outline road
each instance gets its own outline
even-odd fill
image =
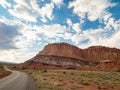
[[[4,78],[0,79],[0,90],[36,90],[36,85],[34,81],[31,77],[32,76],[30,76],[27,74],[23,72],[18,71],[14,71],[7,69],[5,69],[11,71],[12,73],[12,74]]]

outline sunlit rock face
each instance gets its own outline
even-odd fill
[[[85,49],[81,49],[75,46],[65,43],[54,43],[46,45],[44,49],[41,51],[34,57],[28,61],[26,62],[37,63],[41,63],[53,65],[65,66],[82,67],[87,66],[91,66],[89,67],[94,66],[99,64],[103,65],[100,63],[108,63],[110,62],[111,64],[111,61],[120,62],[120,50],[115,48],[110,48],[102,46],[92,46]],[[109,64],[107,64],[108,66],[109,68]],[[101,67],[100,65],[99,67]]]
[[[84,59],[82,58],[83,56],[83,50],[79,48],[69,44],[65,43],[52,43],[54,44],[50,44],[46,45],[44,49],[40,52],[39,53],[37,56],[42,55],[50,55],[55,56],[68,57],[79,59]]]
[[[84,49],[84,52],[83,50],[85,57],[83,57],[87,60],[94,62],[110,61],[113,60],[111,61],[115,60],[119,60],[120,62],[120,50],[115,48],[111,48],[100,46],[94,46],[90,47],[86,49]]]

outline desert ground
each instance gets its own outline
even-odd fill
[[[76,70],[72,70],[56,69],[35,69],[37,68],[30,69],[23,67],[14,67],[16,66],[12,67],[12,69],[25,72],[31,75],[34,79],[37,85],[37,90],[120,90],[120,72],[112,72],[96,71],[88,71]]]

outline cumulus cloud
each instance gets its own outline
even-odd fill
[[[4,23],[1,23],[0,21],[0,39],[1,37],[0,42],[0,49],[13,49],[17,48],[14,43],[14,41],[15,43],[14,38],[18,37],[16,36],[21,34],[18,32],[18,27],[13,25],[8,25]]]
[[[77,46],[80,42],[81,42],[85,40],[86,38],[84,34],[76,34],[72,36],[71,39]]]
[[[71,29],[69,30],[73,29],[74,32],[79,33],[81,32],[80,27],[81,29],[82,23],[71,23],[73,22],[69,19],[67,19],[68,29]]]
[[[73,42],[77,45],[82,47],[86,47],[94,45],[101,45],[105,46],[114,47],[120,48],[118,41],[120,40],[118,37],[120,29],[120,20],[115,20],[117,19],[113,18],[112,13],[108,12],[109,8],[113,7],[117,5],[117,3],[110,2],[112,1],[110,0],[75,0],[71,2],[70,2],[68,6],[68,8],[73,8],[73,13],[80,17],[80,22],[82,19],[83,23],[86,19],[84,18],[86,18],[91,21],[97,21],[95,20],[99,19],[99,23],[103,24],[105,25],[100,28],[101,27],[99,27],[95,29],[90,29],[82,30],[82,24],[78,23],[73,24],[71,20],[69,19],[67,20],[67,24],[72,28],[69,30],[73,30],[72,29],[76,32],[75,34],[70,36],[68,33],[68,35],[72,41]],[[88,41],[84,43],[80,43],[84,41],[86,40]],[[81,29],[81,33],[80,31]]]
[[[32,22],[37,22],[37,19],[39,18],[42,20],[40,21],[46,22],[47,19],[53,19],[54,17],[52,13],[53,12],[54,4],[52,3],[47,3],[43,6],[40,8],[37,2],[37,0],[29,0],[31,1],[23,0],[14,0],[16,4],[17,5],[15,5],[12,7],[14,8],[9,10],[10,14],[11,14],[16,17],[20,19],[26,20]]]
[[[22,49],[13,49],[15,50],[11,49],[13,50],[3,50],[1,51],[0,49],[0,61],[4,61],[18,63],[22,63],[29,59],[29,58],[33,58],[31,57],[35,56],[36,52],[31,50],[32,51],[26,51]]]
[[[120,34],[120,27],[119,30],[118,31],[112,30],[114,29],[106,30],[103,28],[100,28],[96,29],[90,29],[82,32],[84,33],[82,35],[84,36],[82,40],[86,39],[90,40],[88,42],[80,45],[78,46],[84,48],[90,46],[100,45],[104,46],[113,47],[120,48],[120,42],[119,44],[120,40],[119,36]],[[77,40],[75,41],[80,41],[76,39],[73,41]],[[118,25],[120,26],[120,24]]]
[[[35,32],[32,27],[32,25],[28,24],[28,25],[21,22],[19,22],[16,20],[9,20],[4,17],[0,17],[0,39],[1,37],[0,42],[0,61],[5,60],[5,61],[18,62],[16,63],[24,62],[24,61],[29,59],[30,57],[32,58],[36,53],[36,51],[29,48],[35,43],[33,42],[39,39],[40,40],[39,36],[37,36]]]
[[[51,1],[50,3],[46,3],[42,6],[39,5],[37,0],[29,0],[31,1],[23,0],[14,0],[16,4],[17,5],[15,5],[12,7],[14,8],[9,10],[10,14],[11,14],[16,17],[20,19],[21,19],[32,22],[37,22],[38,18],[39,19],[43,22],[46,22],[48,18],[49,19],[52,20],[54,17],[53,13],[54,5],[55,5],[60,8],[63,3],[63,0],[51,0]]]
[[[8,60],[7,56],[8,58],[9,56],[9,61],[18,62],[22,62],[29,59],[31,56],[31,58],[37,53],[38,49],[36,47],[38,43],[42,44],[44,44],[39,42],[41,42],[42,39],[43,41],[42,42],[44,42],[44,40],[48,40],[47,41],[47,43],[50,42],[48,43],[59,41],[59,38],[63,36],[62,35],[65,31],[66,30],[66,26],[62,26],[59,24],[45,25],[39,26],[35,25],[27,24],[20,22],[18,23],[20,24],[13,22],[14,21],[9,21],[11,24],[12,22],[15,24],[13,25],[9,25],[8,23],[6,24],[1,24],[0,27],[0,39],[1,37],[4,41],[4,43],[1,39],[0,41],[0,49],[1,49],[1,48],[5,50],[0,50],[1,53],[0,54],[0,60]],[[5,47],[2,46],[5,46],[5,43],[7,46],[8,44],[10,49],[9,50]],[[12,47],[9,46],[11,45],[14,47]],[[12,48],[18,48],[13,50],[14,49]],[[3,55],[2,51],[3,52],[5,53]],[[0,20],[3,21],[5,20]],[[8,42],[10,41],[11,43]],[[20,32],[20,36],[19,34]],[[35,50],[37,49],[37,51]]]
[[[73,9],[73,14],[76,14],[78,17],[75,18],[80,19],[77,23],[72,21],[73,18],[67,17],[66,24],[54,22],[54,15],[53,11],[56,6],[60,9],[63,4],[64,0],[49,0],[51,1],[46,3],[45,0],[42,0],[38,3],[39,0],[14,0],[15,4],[12,6],[8,4],[6,4],[7,0],[4,0],[4,2],[0,2],[0,5],[5,8],[10,7],[12,7],[7,10],[12,16],[13,14],[13,20],[8,19],[2,16],[0,16],[0,39],[1,37],[0,41],[0,60],[8,60],[8,59],[15,62],[22,62],[32,57],[44,47],[45,43],[67,41],[76,45],[83,48],[94,45],[100,45],[120,48],[120,38],[119,40],[120,32],[120,20],[116,20],[108,10],[110,7],[114,7],[116,4],[111,2],[110,0],[76,0],[70,1],[68,7]],[[103,26],[93,29],[95,28],[90,28],[83,30],[82,27],[85,22],[86,18],[92,21],[99,19],[99,23],[103,25]],[[42,23],[42,24],[38,22],[40,20],[47,23]],[[39,4],[41,1],[45,3],[43,5]],[[45,21],[50,20],[51,23]],[[26,21],[30,21],[27,24]],[[37,22],[35,23],[29,23],[31,22]]]
[[[28,49],[27,47],[29,46],[33,46],[37,41],[38,43],[41,42],[41,41],[43,37],[45,41],[46,38],[49,42],[50,39],[58,40],[58,38],[61,38],[66,31],[67,27],[66,29],[66,26],[63,26],[59,24],[43,25],[39,26],[30,24],[27,24],[22,22],[18,22],[18,20],[8,20],[4,17],[2,17],[1,19],[0,17],[0,21],[6,25],[1,25],[1,31],[0,35],[2,39],[3,37],[3,36],[7,38],[8,37],[4,35],[7,35],[9,33],[8,39],[10,39],[12,43],[12,41],[14,41],[14,45],[18,48],[23,49],[21,48]],[[19,34],[20,32],[20,36]],[[8,42],[7,40],[6,42]]]
[[[100,17],[104,15],[104,13],[106,13],[108,8],[110,7],[114,7],[116,4],[117,3],[113,3],[109,0],[75,0],[71,2],[70,1],[68,8],[73,8],[73,13],[74,13],[79,16],[79,17],[83,19],[87,16],[87,18],[91,21],[95,21],[95,20],[100,18]]]
[[[8,0],[1,0],[0,3],[1,6],[5,8],[10,7],[11,7],[11,4],[6,1]]]
[[[120,28],[120,20],[116,20],[112,17],[111,17],[106,21],[105,22],[103,21],[105,25],[105,29],[108,30],[112,29],[116,31],[118,31]]]
[[[112,37],[107,41],[109,42],[105,44],[112,46],[110,47],[115,47],[120,48],[120,29],[118,32],[114,33]]]
[[[43,25],[39,27],[36,27],[37,32],[38,34],[42,34],[47,38],[52,38],[61,37],[62,35],[65,31],[66,30],[66,26],[62,26],[59,24],[55,24],[51,25]]]
[[[120,33],[120,20],[116,20],[110,15],[112,14],[107,14],[101,19],[104,20],[100,23],[104,23],[104,26],[103,27],[99,27],[95,29],[88,29],[82,30],[82,26],[81,28],[80,25],[76,23],[74,25],[70,19],[67,19],[68,28],[72,31],[76,31],[72,34],[68,32],[65,32],[64,37],[65,39],[69,39],[70,40],[76,45],[80,47],[84,48],[89,46],[100,45],[111,47],[115,47],[120,48],[119,42],[120,40],[119,35],[120,35],[119,31]]]
[[[20,19],[23,19],[28,21],[35,22],[38,20],[36,19],[37,17],[35,14],[30,12],[30,11],[24,8],[27,8],[21,5],[17,5],[13,7],[15,8],[12,10],[12,9],[8,11],[12,14],[12,15]]]
[[[47,20],[45,19],[46,17],[51,20],[54,18],[54,17],[52,13],[53,11],[54,6],[53,3],[49,3],[51,4],[46,4],[45,6],[41,8],[40,12],[41,18],[42,16],[42,21],[45,22]]]

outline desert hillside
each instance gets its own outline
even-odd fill
[[[118,64],[120,61],[120,50],[115,48],[111,48],[102,46],[92,46],[85,49],[81,49],[75,46],[65,43],[51,43],[53,44],[49,44],[45,46],[45,48],[41,51],[34,57],[28,61],[27,60],[27,64],[28,62],[33,63],[40,63],[52,65],[56,65],[64,67],[64,66],[81,67],[88,66],[92,67],[90,66],[94,66],[96,65],[99,70],[100,66],[101,67],[100,65],[102,65],[104,64],[100,64],[103,63],[105,64],[104,66],[107,65],[108,65],[108,68],[110,64],[106,64],[104,63],[109,63],[114,62],[115,62],[114,66],[118,65]],[[97,66],[98,64],[99,64],[99,66]]]
[[[85,49],[81,49],[75,46],[65,43],[52,43],[54,44],[50,44],[46,45],[44,49],[37,54],[34,58],[36,57],[45,56],[55,56],[66,57],[78,59],[86,61],[97,62],[112,60],[112,61],[114,60],[118,60],[119,62],[120,58],[120,50],[115,48],[111,48],[102,46],[95,46],[89,47]]]

